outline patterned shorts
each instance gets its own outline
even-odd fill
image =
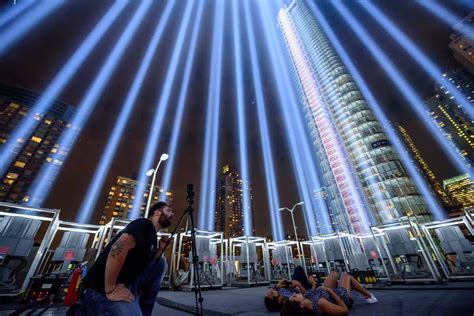
[[[336,287],[333,291],[338,295],[345,304],[349,310],[352,306],[353,305],[353,301],[346,289],[342,287]]]

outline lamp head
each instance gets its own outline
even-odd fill
[[[150,177],[151,176],[153,175],[154,171],[154,169],[150,169],[146,172],[146,176]]]
[[[302,201],[296,204],[297,205],[303,205],[305,203]]]
[[[161,161],[164,161],[168,159],[169,157],[169,155],[165,153],[163,153],[160,158]]]

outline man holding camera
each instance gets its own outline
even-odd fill
[[[135,220],[128,224],[106,247],[89,270],[82,285],[84,290],[78,315],[151,315],[156,297],[166,270],[166,260],[161,255],[166,243],[166,239],[161,239],[157,248],[157,231],[170,226],[174,213],[166,202],[158,202],[150,208],[149,217]]]

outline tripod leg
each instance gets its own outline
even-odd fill
[[[193,213],[193,209],[189,205],[188,211],[191,227],[191,236],[192,244],[191,244],[193,255],[193,261],[194,277],[195,289],[196,309],[196,313],[201,316],[203,312],[202,308],[202,304],[203,300],[202,295],[200,283],[199,270],[199,265],[196,244],[196,230],[194,224]]]

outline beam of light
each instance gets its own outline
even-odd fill
[[[19,18],[18,20],[12,23],[7,27],[0,33],[0,56],[4,55],[10,48],[28,32],[49,15],[63,4],[65,3],[65,1],[53,0],[48,1],[43,1],[36,6],[35,8]]]
[[[243,80],[242,52],[241,43],[240,21],[238,13],[237,1],[232,1],[232,18],[233,40],[235,69],[235,77],[236,93],[237,97],[236,101],[237,105],[237,115],[239,139],[239,149],[240,166],[242,177],[242,181],[243,197],[242,202],[243,214],[243,230],[245,236],[251,236],[253,227],[252,226],[250,196],[250,185],[248,161],[248,154],[245,111],[245,102]]]
[[[90,219],[94,210],[100,193],[107,174],[113,162],[117,149],[130,116],[136,104],[137,99],[149,69],[159,43],[170,18],[174,2],[169,1],[162,15],[159,19],[153,35],[149,43],[139,68],[136,74],[132,85],[123,105],[106,147],[103,152],[88,188],[87,192],[82,202],[78,212],[77,221],[81,223],[87,223]]]
[[[80,133],[80,129],[84,126],[100,96],[118,65],[124,53],[142,21],[143,21],[146,13],[152,4],[152,0],[145,0],[140,3],[139,7],[136,11],[113,49],[98,74],[94,79],[85,96],[81,101],[76,113],[71,124],[71,128],[66,128],[62,134],[58,143],[60,147],[57,151],[51,158],[51,162],[43,165],[37,177],[31,187],[28,194],[29,198],[28,205],[33,206],[40,205],[47,197],[61,169],[65,157],[72,149]]]
[[[30,7],[35,2],[32,0],[25,0],[18,4],[13,6],[5,12],[4,13],[0,15],[0,27],[4,27],[4,25],[5,25],[22,13]]]
[[[383,26],[388,33],[396,40],[398,44],[404,48],[405,50],[431,77],[435,81],[441,86],[445,86],[450,92],[454,98],[462,107],[461,109],[468,114],[472,120],[474,117],[474,107],[462,92],[458,90],[454,84],[448,80],[443,79],[442,72],[436,64],[406,35],[380,10],[370,2],[366,1],[361,1],[360,4],[379,24]]]
[[[325,155],[328,157],[329,167],[334,177],[335,182],[352,228],[355,233],[361,233],[369,231],[370,224],[365,204],[351,165],[344,148],[343,142],[338,134],[337,129],[333,121],[330,110],[327,103],[320,90],[321,82],[317,79],[315,72],[311,65],[304,48],[302,40],[296,29],[287,9],[281,9],[278,15],[279,23],[290,53],[294,60],[293,64],[301,86],[301,90],[304,94],[306,101],[314,118],[314,122],[321,139],[321,145]],[[315,69],[321,69],[325,64],[317,64]],[[334,93],[333,90],[328,93]]]
[[[206,116],[205,144],[203,154],[199,201],[199,217],[198,228],[211,231],[214,231],[214,219],[216,190],[217,164],[218,135],[220,111],[221,94],[221,82],[222,60],[224,29],[224,3],[220,1],[216,1],[215,6],[214,22],[212,40],[212,49],[210,63],[210,77],[208,89],[208,94]]]
[[[177,103],[176,115],[171,134],[171,138],[167,152],[170,157],[165,166],[162,184],[163,191],[160,195],[160,200],[166,200],[166,191],[168,191],[171,185],[171,180],[174,169],[174,165],[175,161],[178,142],[182,124],[182,120],[186,103],[187,94],[189,91],[189,84],[196,54],[196,48],[199,36],[199,32],[204,9],[204,1],[200,1],[194,26],[188,50],[183,78],[181,84],[178,102]]]
[[[392,143],[401,159],[411,178],[415,183],[419,191],[422,195],[429,209],[436,219],[440,220],[445,218],[445,214],[429,190],[428,185],[416,167],[412,162],[406,149],[398,139],[397,135],[391,127],[390,129],[390,123],[376,99],[365,81],[347,53],[338,38],[316,6],[308,6],[312,11],[326,35],[334,47],[346,67],[364,96],[368,104],[385,132],[391,140],[395,140]]]
[[[432,14],[436,16],[451,28],[461,22],[463,18],[458,17],[446,8],[440,4],[434,1],[425,1],[421,0],[416,2],[426,9]],[[460,32],[467,37],[472,41],[474,41],[474,27],[470,26],[471,25],[464,24]]]
[[[26,116],[10,134],[11,135],[0,151],[0,175],[4,175],[8,167],[15,157],[17,147],[22,145],[29,138],[31,134],[40,122],[35,119],[36,113],[45,114],[50,106],[59,95],[75,74],[82,65],[85,60],[91,53],[101,39],[126,6],[128,2],[124,1],[118,1],[113,5],[89,34],[48,86],[37,102],[34,104]]]
[[[196,1],[187,2],[185,11],[180,24],[177,38],[174,46],[171,60],[168,65],[165,78],[165,82],[160,95],[157,99],[155,114],[148,136],[147,142],[139,170],[137,186],[134,193],[135,198],[132,210],[128,215],[128,219],[134,219],[139,217],[143,201],[142,197],[145,195],[147,181],[146,171],[154,167],[154,161],[163,126],[165,121],[165,117],[172,91],[173,86],[176,79],[177,71],[182,53],[188,27],[190,24],[192,10]]]
[[[260,140],[262,145],[263,153],[264,168],[266,177],[266,187],[268,194],[268,201],[270,217],[272,229],[272,236],[274,241],[284,240],[285,236],[283,228],[281,214],[278,210],[280,206],[280,202],[273,159],[266,112],[266,106],[263,91],[262,80],[258,60],[254,30],[248,7],[248,1],[244,2],[246,28],[248,36],[248,40],[252,70],[252,74],[254,89],[256,100],[255,104],[257,108],[257,113],[259,122]]]
[[[291,111],[299,104],[294,94],[294,88],[286,65],[282,53],[282,45],[276,32],[275,25],[268,13],[270,11],[268,7],[263,7],[262,2],[259,1],[260,9],[258,10],[262,24],[265,28],[265,39],[266,51],[270,60],[274,78],[276,82],[280,108],[282,112],[287,133],[286,133],[290,147],[290,154],[296,175],[298,189],[300,196],[305,203],[304,208],[305,225],[307,233],[311,236],[318,233],[316,214],[321,214],[324,209],[313,210],[314,204],[310,190],[312,186],[307,183],[307,177],[305,168],[313,159],[304,156],[301,151],[300,145],[308,145],[305,130],[301,130],[301,122],[298,111]]]
[[[385,72],[392,80],[420,120],[429,131],[448,157],[452,163],[460,173],[472,174],[463,159],[454,148],[450,142],[446,139],[441,131],[432,123],[431,118],[427,115],[428,109],[420,97],[397,68],[371,36],[367,32],[357,20],[349,11],[346,7],[339,2],[335,1],[332,4],[359,38]]]

